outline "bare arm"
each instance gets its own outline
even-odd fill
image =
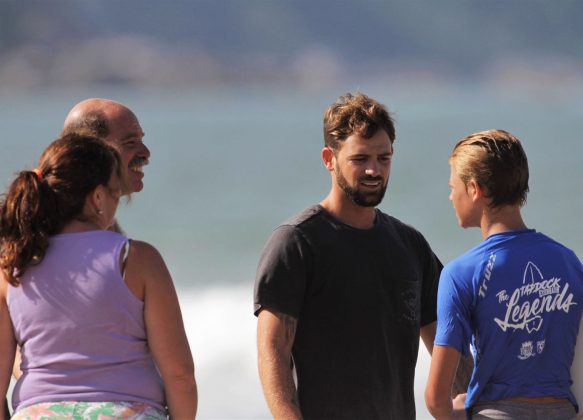
[[[289,315],[268,309],[262,309],[258,316],[258,325],[257,336],[259,373],[265,397],[274,419],[301,419],[302,417],[297,399],[297,393],[290,365],[292,345],[294,341],[297,324],[297,320]]]
[[[458,365],[460,358],[460,353],[451,347],[434,345],[428,382],[425,391],[425,400],[427,407],[430,412],[437,420],[444,419],[448,419],[465,418],[465,411],[462,404],[466,398],[463,394],[455,400],[455,407],[451,398],[452,388]]]
[[[13,366],[16,347],[16,341],[13,328],[6,301],[7,291],[7,283],[2,275],[0,274],[0,403],[2,407],[0,407],[0,419],[7,420],[6,414],[8,409],[6,399],[1,397],[6,395],[9,385]]]
[[[474,367],[474,363],[472,355],[465,356],[461,355],[458,365],[457,369],[456,374],[452,388],[452,398],[458,395],[467,393],[467,391]]]
[[[194,373],[194,364],[184,327],[178,300],[171,277],[162,258],[155,248],[143,242],[132,241],[126,267],[126,280],[131,290],[138,295],[143,293],[144,303],[144,314],[148,341],[153,357],[162,377],[170,416],[171,419],[194,419],[197,407],[197,390]],[[139,288],[141,282],[143,289]]]
[[[456,370],[454,382],[452,387],[451,396],[454,397],[460,394],[465,394],[467,390],[470,381],[474,365],[472,356],[461,356]],[[434,346],[433,344],[436,333],[436,321],[421,328],[420,335],[430,355],[432,355]]]

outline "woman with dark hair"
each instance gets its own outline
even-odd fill
[[[9,384],[16,345],[20,346],[22,354],[21,369],[23,373],[16,383],[12,398],[15,419],[60,418],[97,418],[101,415],[119,419],[132,418],[165,419],[168,413],[172,418],[194,418],[198,404],[193,362],[172,280],[160,254],[150,244],[131,240],[120,234],[107,230],[113,223],[124,185],[118,152],[101,140],[85,136],[69,135],[56,140],[45,150],[36,169],[19,173],[8,189],[0,205],[0,393],[5,393]]]

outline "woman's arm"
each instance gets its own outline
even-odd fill
[[[461,354],[457,350],[446,346],[434,345],[428,382],[426,387],[425,396],[426,405],[431,414],[438,420],[443,419],[465,418],[465,413],[463,407],[458,406],[454,407],[451,397],[453,384]],[[456,401],[457,402],[466,398],[459,397]]]
[[[178,299],[170,274],[161,256],[155,248],[144,242],[132,241],[130,247],[126,268],[126,280],[131,290],[138,294],[143,293],[144,303],[144,313],[148,343],[155,362],[161,374],[163,380],[170,418],[175,419],[193,419],[196,413],[197,405],[197,390],[194,372],[194,364],[184,327]],[[140,282],[144,288],[139,287]]]

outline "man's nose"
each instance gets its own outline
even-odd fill
[[[139,151],[141,157],[149,158],[150,156],[150,151],[148,147],[143,143],[141,143],[141,148],[140,153]]]
[[[374,176],[379,174],[380,172],[380,167],[378,163],[373,161],[372,160],[367,166],[365,170],[365,174],[370,176]]]

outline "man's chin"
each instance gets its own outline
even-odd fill
[[[139,192],[143,190],[144,186],[142,181],[140,181],[132,184],[132,192],[137,193],[135,192]]]
[[[136,193],[141,191],[144,187],[143,181],[140,179],[133,179],[128,182],[128,190],[126,194]]]
[[[365,201],[356,203],[362,207],[366,207],[368,208],[375,207],[380,204],[381,201]]]
[[[364,199],[361,197],[350,197],[351,201],[355,204],[361,207],[376,207],[383,200],[373,199],[375,200],[368,199]]]
[[[127,178],[129,189],[132,191],[129,191],[133,193],[137,192],[140,192],[144,187],[143,181],[144,173],[140,171],[135,171],[129,170],[127,176],[129,177]]]
[[[130,188],[131,192],[139,192],[143,190],[144,188],[144,181],[141,180],[144,178],[144,174],[140,172],[141,173],[130,173],[130,175],[128,181],[128,185]]]
[[[384,191],[383,194],[378,194],[362,195],[359,197],[358,204],[363,207],[375,207],[379,205],[382,201],[384,197]]]

